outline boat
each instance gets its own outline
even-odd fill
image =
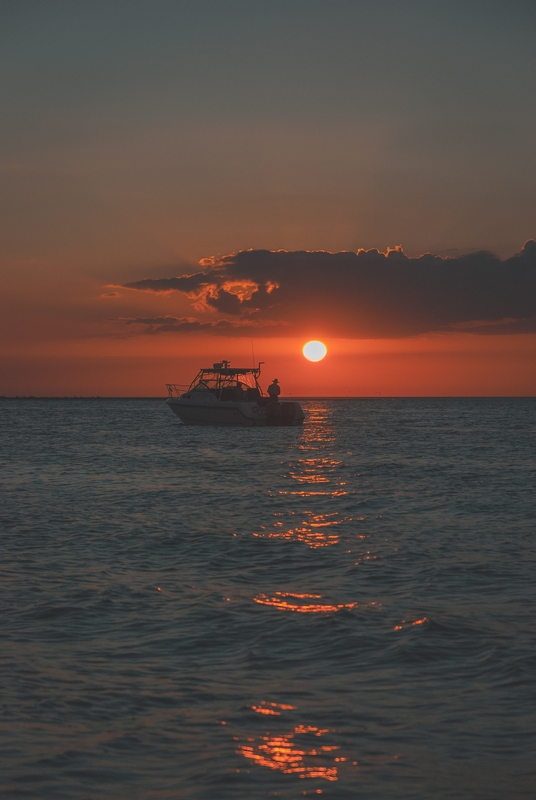
[[[185,425],[226,426],[253,427],[258,426],[294,426],[303,424],[304,418],[303,410],[298,402],[286,400],[282,401],[263,394],[259,382],[262,361],[257,367],[247,368],[231,367],[229,360],[212,364],[212,368],[202,368],[188,387],[175,384],[167,384],[168,396],[166,401],[173,412]]]

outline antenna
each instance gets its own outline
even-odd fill
[[[253,368],[255,368],[255,359],[254,350],[253,339],[251,339],[251,344]]]

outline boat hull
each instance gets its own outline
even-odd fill
[[[166,401],[175,415],[186,425],[243,427],[278,426],[293,426],[303,424],[304,417],[300,404],[294,401],[288,402],[274,403],[261,408],[257,403],[250,402],[220,401],[206,402],[205,396],[197,401],[191,394],[189,399],[171,397]]]

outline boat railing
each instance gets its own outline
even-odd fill
[[[190,385],[186,384],[166,384],[168,392],[168,397],[179,397],[183,394],[188,391]]]

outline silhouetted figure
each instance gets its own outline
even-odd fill
[[[272,383],[268,388],[268,393],[271,401],[277,402],[281,391],[279,384],[278,379],[274,379]]]

